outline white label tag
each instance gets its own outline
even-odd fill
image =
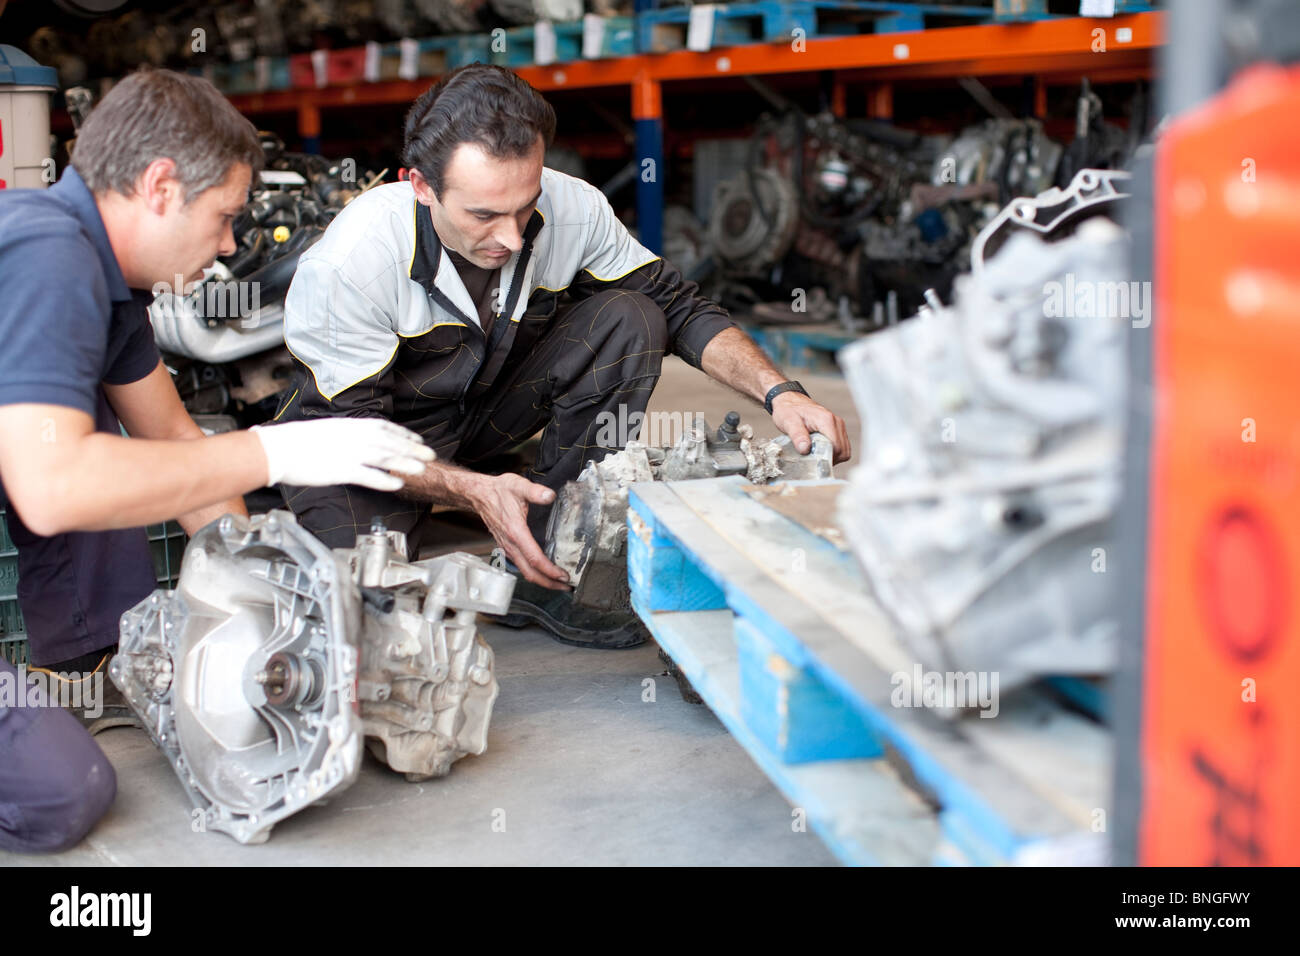
[[[1083,17],[1113,17],[1115,13],[1115,0],[1080,0],[1079,15]]]
[[[270,84],[270,59],[266,56],[258,56],[255,60],[255,86],[258,91],[264,91],[268,89]]]
[[[716,5],[694,5],[690,11],[686,45],[688,50],[699,52],[707,51],[712,48],[716,10]]]
[[[536,21],[534,28],[534,62],[538,65],[548,65],[555,62],[557,53],[556,42],[556,37],[552,23],[546,20]]]
[[[271,170],[262,170],[259,175],[262,182],[269,185],[284,185],[297,186],[306,184],[306,179],[300,174],[293,171]]]
[[[1132,42],[1132,29],[1129,27],[1118,27],[1115,31],[1115,39],[1117,43],[1126,44]]]
[[[588,13],[583,16],[583,57],[590,59],[596,59],[601,57],[604,45],[605,19],[597,14]]]
[[[327,84],[328,76],[328,51],[324,50],[315,50],[310,53],[312,63],[316,86],[321,88]]]
[[[403,37],[400,41],[400,52],[398,74],[400,78],[407,80],[415,80],[419,74],[419,45],[417,40]]]
[[[381,48],[379,43],[372,41],[365,44],[364,78],[366,82],[376,82],[379,78],[379,70],[381,54]]]

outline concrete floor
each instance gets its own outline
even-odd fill
[[[465,758],[443,779],[413,785],[367,756],[357,783],[326,806],[310,808],[276,827],[266,845],[243,847],[223,834],[192,833],[190,807],[167,762],[140,730],[112,729],[96,738],[118,772],[118,797],[109,814],[77,848],[62,854],[35,857],[0,854],[0,865],[581,865],[828,865],[836,861],[812,832],[793,832],[791,807],[706,707],[685,703],[651,645],[624,651],[591,651],[559,645],[539,629],[511,630],[488,625],[482,631],[495,652],[500,689],[485,755]],[[669,359],[649,410],[703,413],[716,428],[727,410],[738,409],[760,436],[775,434],[764,412],[676,359]],[[811,394],[846,418],[855,445],[860,431],[844,381],[832,376],[800,376]]]
[[[621,651],[593,651],[559,645],[538,629],[512,630],[488,626],[482,631],[495,652],[500,689],[485,755],[461,759],[446,778],[413,785],[367,755],[357,782],[327,805],[310,808],[276,826],[267,844],[243,847],[222,833],[192,833],[190,807],[169,765],[142,731],[119,727],[96,738],[118,772],[118,797],[111,811],[77,848],[55,856],[0,855],[0,866],[27,865],[586,865],[816,865],[836,862],[814,834],[793,832],[791,808],[705,706],[686,704],[651,646]],[[653,702],[641,699],[652,686]]]

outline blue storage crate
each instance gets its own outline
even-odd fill
[[[531,66],[536,63],[536,42],[534,25],[504,30],[505,50],[492,49],[490,61],[497,65],[511,67]],[[581,58],[583,25],[579,22],[554,22],[552,26],[555,37],[555,63],[571,62]]]

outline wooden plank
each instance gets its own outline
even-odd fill
[[[901,782],[895,772],[883,761],[867,759],[825,761],[817,764],[788,765],[769,751],[740,717],[740,689],[738,653],[731,632],[731,614],[726,611],[710,611],[654,613],[638,609],[658,643],[671,656],[718,717],[793,806],[792,827],[800,821],[798,811],[805,813],[807,823],[843,862],[854,865],[921,865],[931,862],[940,840],[940,828],[929,807]]]
[[[846,641],[876,664],[878,673],[910,672],[916,655],[895,638],[893,629],[870,592],[853,558],[841,552],[750,497],[742,489],[748,482],[739,477],[703,481],[666,483],[681,506],[662,515],[662,523],[683,535],[686,547],[706,564],[715,563],[727,573],[713,575],[731,596],[793,633],[808,648],[826,648]],[[881,686],[858,686],[857,691],[869,700],[888,701],[889,679]],[[721,542],[704,553],[698,549],[706,543],[705,531],[712,531]],[[794,486],[843,485],[835,480],[789,482]],[[927,656],[934,660],[941,656],[936,648]],[[679,521],[670,523],[666,514],[679,515]]]
[[[1069,817],[1078,828],[1090,831],[1098,819],[1095,811],[1103,810],[1108,818],[1111,804],[1111,746],[1109,733],[1097,724],[1062,709],[1031,689],[1023,688],[1006,702],[1007,711],[990,720],[977,719],[966,735],[975,745],[1016,775],[1024,784]]]
[[[883,752],[880,742],[846,698],[830,689],[810,671],[796,666],[784,657],[748,619],[735,617],[733,633],[740,660],[741,716],[767,749],[788,764],[825,760],[881,756]]]
[[[629,538],[642,543],[644,547],[630,548],[628,554],[628,572],[630,585],[642,593],[642,603],[649,611],[681,611],[706,610],[727,607],[722,587],[706,574],[701,566],[681,550],[673,539],[659,534],[654,518],[643,518],[640,512],[629,510]]]
[[[932,792],[945,809],[940,818],[945,833],[970,859],[980,862],[1006,862],[1029,843],[1079,832],[1109,803],[1109,737],[1093,723],[1055,708],[1029,690],[1018,692],[995,719],[942,720],[929,710],[893,707],[891,674],[910,673],[916,656],[898,643],[851,559],[793,522],[748,497],[741,478],[635,486],[632,511],[653,525],[653,537],[720,587],[742,627],[752,627],[792,666],[806,670],[857,710],[867,733],[897,749],[922,787]],[[864,739],[861,729],[850,732],[850,741]],[[791,560],[791,551],[803,551],[802,561]]]
[[[836,520],[836,505],[844,484],[838,482],[795,485],[792,481],[766,485],[743,485],[742,491],[758,502],[794,521],[807,530],[826,540],[840,551],[849,552],[849,546]]]

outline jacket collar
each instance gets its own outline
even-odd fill
[[[414,250],[408,275],[432,293],[444,257],[441,242],[434,228],[431,216],[418,200],[414,200],[414,225],[415,235]],[[527,244],[534,239],[544,224],[544,218],[535,208],[524,230],[523,238]],[[509,270],[514,257],[501,267]]]

